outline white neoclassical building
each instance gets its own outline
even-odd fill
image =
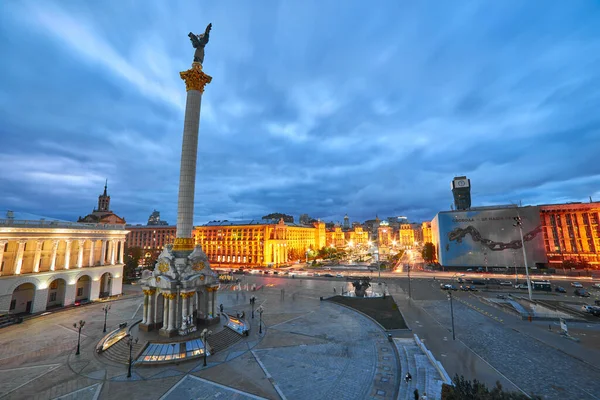
[[[84,301],[93,301],[99,298],[119,294],[122,290],[124,248],[127,232],[123,224],[81,223],[45,219],[26,214],[9,211],[0,215],[0,315],[4,314],[35,313]]]

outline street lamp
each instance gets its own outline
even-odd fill
[[[109,303],[102,308],[102,312],[103,310],[105,315],[104,322],[103,333],[106,333],[106,329],[107,315],[109,309],[110,311],[111,306]]]
[[[81,331],[85,324],[85,320],[81,320],[77,323],[75,323],[73,324],[74,328],[78,329],[78,341],[76,355],[79,355],[80,353],[80,341]]]
[[[452,324],[452,328],[453,340],[455,340],[455,327],[454,323],[453,306],[452,292],[450,291],[447,292],[448,299],[450,302],[451,316]]]
[[[252,307],[252,309],[251,318],[254,319],[254,308],[256,300],[256,297],[254,296],[253,295],[250,299],[250,303]]]
[[[207,355],[208,347],[207,340],[210,335],[212,335],[212,332],[205,328],[201,333],[201,338],[203,342],[204,346],[204,359],[203,366],[206,367],[207,365]]]
[[[408,282],[408,287],[409,297],[409,301],[411,298],[411,286],[410,271],[411,267],[410,264],[407,264]]]
[[[528,268],[525,246],[523,235],[522,226],[522,220],[517,211],[517,217],[514,217],[515,223],[512,225],[516,227],[518,226],[520,234],[522,244],[522,248],[525,266],[526,272],[527,286],[528,288],[529,300],[532,301],[532,291],[530,278]]]
[[[132,366],[133,362],[132,357],[132,351],[133,345],[138,343],[138,338],[134,338],[130,336],[128,337],[128,341],[127,343],[129,347],[128,371],[127,377],[130,378],[132,375]]]
[[[262,334],[262,315],[264,311],[264,307],[262,305],[257,309],[257,313],[258,311],[260,317],[259,326],[259,334]]]

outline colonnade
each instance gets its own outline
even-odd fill
[[[40,263],[42,255],[42,250],[44,242],[51,241],[51,253],[49,271],[61,270],[67,270],[73,267],[79,268],[95,266],[95,256],[97,240],[88,238],[84,239],[55,239],[51,238],[45,239],[16,239],[12,240],[4,239],[0,239],[0,275],[20,275],[22,271],[24,256],[26,252],[34,252],[32,273],[40,272]],[[101,242],[100,255],[98,265],[110,265],[123,264],[124,256],[125,239],[99,239]],[[57,257],[59,245],[61,241],[65,242],[64,255],[63,261],[61,265],[57,265]],[[17,245],[16,250],[8,253],[15,253],[14,256],[6,260],[5,253],[11,246],[15,241]],[[86,261],[84,258],[85,242],[90,241],[89,253]],[[77,249],[76,258],[71,259],[73,247],[73,242],[77,242]],[[32,241],[35,243],[35,249],[26,249],[26,244]],[[7,265],[8,261],[12,265]]]
[[[167,336],[171,336],[178,330],[184,330],[191,326],[196,324],[197,320],[206,321],[216,318],[216,294],[219,286],[206,286],[201,288],[185,289],[174,291],[167,289],[150,288],[144,289],[143,316],[141,324],[142,329],[151,330],[160,328],[161,333]]]

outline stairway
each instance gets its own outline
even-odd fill
[[[226,328],[218,332],[211,336],[209,336],[207,340],[210,347],[211,353],[216,353],[224,349],[229,347],[242,339],[241,335],[234,331]]]
[[[427,399],[440,399],[441,395],[442,381],[438,371],[431,363],[428,357],[422,352],[420,348],[413,339],[401,339],[395,338],[394,342],[397,348],[400,359],[401,371],[401,378],[398,396],[398,400],[412,400],[414,397],[414,390],[418,388],[420,396],[427,392]],[[411,373],[412,379],[407,385],[404,379],[407,372]]]
[[[103,356],[112,361],[117,363],[124,364],[128,364],[129,360],[129,347],[127,343],[128,341],[127,336],[121,340],[113,345],[108,349],[102,353]],[[138,342],[133,344],[131,353],[134,360],[136,356],[146,344],[142,342]]]

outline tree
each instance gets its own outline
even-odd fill
[[[442,388],[442,400],[461,400],[465,399],[478,400],[521,400],[532,399],[541,400],[541,397],[533,395],[531,397],[522,393],[516,392],[504,392],[500,383],[496,381],[496,385],[492,390],[488,389],[486,385],[476,380],[470,381],[457,374],[453,379],[453,386],[444,384]]]
[[[288,215],[281,213],[272,213],[262,217],[263,220],[279,220],[283,217],[284,222],[291,223],[295,222],[294,221],[294,217],[290,215]]]
[[[142,249],[138,247],[133,247],[129,248],[126,248],[124,252],[125,257],[124,274],[124,279],[130,279],[135,278],[135,272],[139,265],[139,261],[142,257]]]
[[[430,242],[426,242],[423,247],[421,254],[425,262],[430,263],[434,261],[436,257],[434,244]]]

